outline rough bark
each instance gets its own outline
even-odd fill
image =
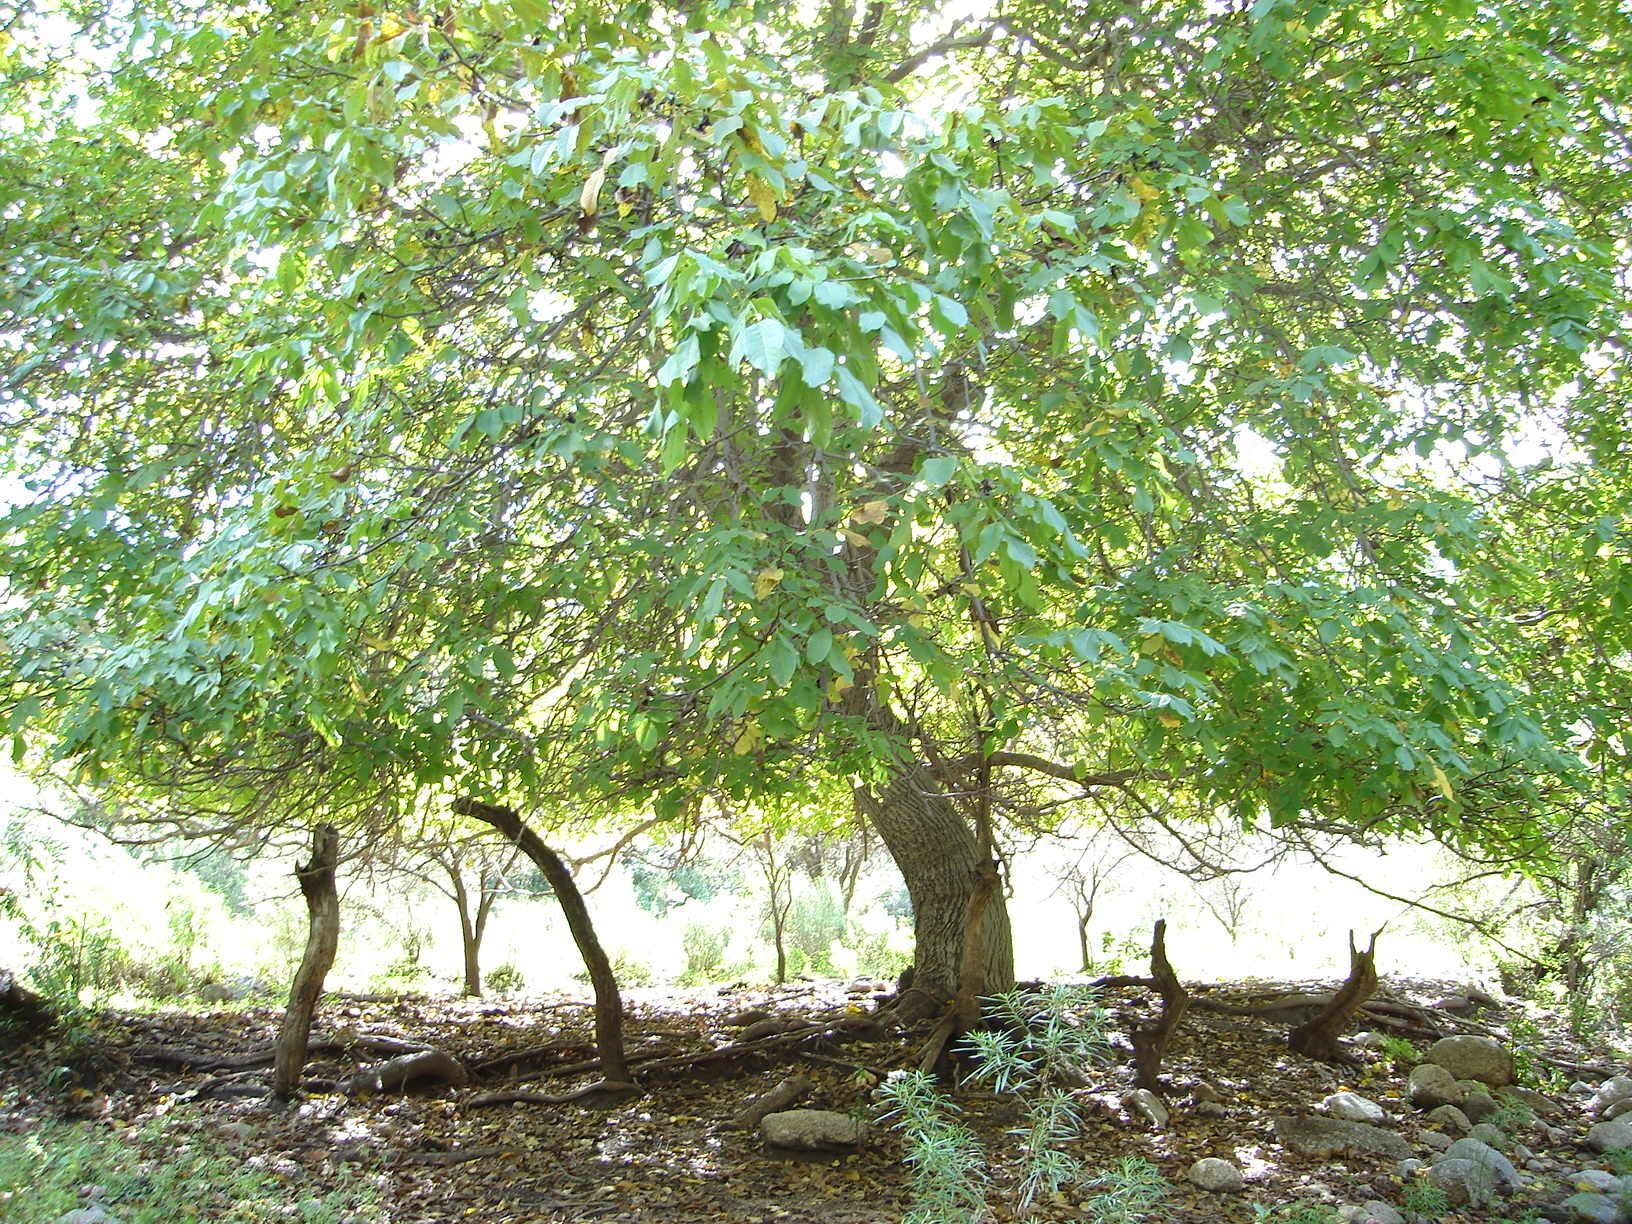
[[[527,826],[513,809],[464,798],[455,801],[455,812],[478,819],[498,830],[524,853],[542,872],[559,902],[575,942],[588,970],[595,995],[596,1047],[604,1080],[610,1085],[627,1083],[629,1079],[623,1041],[621,999],[611,964],[597,937],[585,901],[564,861]]]
[[[1134,1063],[1137,1086],[1159,1093],[1159,1078],[1161,1063],[1176,1031],[1190,1005],[1190,999],[1167,958],[1165,947],[1165,919],[1155,922],[1151,952],[1151,982],[1162,1001],[1161,1012],[1155,1025],[1135,1029],[1130,1035],[1134,1051]]]
[[[858,792],[858,805],[876,830],[904,877],[912,901],[916,947],[912,990],[932,1009],[956,996],[964,969],[966,923],[991,865],[983,857],[973,831],[922,766],[904,766],[895,779],[876,796]],[[1000,992],[1014,986],[1012,933],[1002,888],[995,888],[985,897],[978,922],[981,950],[978,964],[973,966],[985,992]]]
[[[332,967],[337,949],[339,926],[339,907],[335,876],[340,835],[333,825],[322,824],[314,832],[311,860],[295,872],[308,910],[309,930],[304,955],[294,978],[289,1000],[274,1049],[273,1095],[284,1100],[292,1096],[298,1086],[306,1059],[312,1022],[328,970]]]
[[[1340,1048],[1339,1039],[1352,1019],[1376,990],[1378,981],[1375,965],[1376,932],[1372,935],[1367,949],[1362,953],[1356,948],[1352,930],[1349,935],[1350,969],[1348,978],[1326,1006],[1310,1020],[1290,1031],[1288,1041],[1294,1051],[1326,1062],[1353,1062],[1353,1057]]]

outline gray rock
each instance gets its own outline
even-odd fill
[[[1427,1167],[1424,1161],[1413,1157],[1399,1162],[1396,1167],[1396,1175],[1403,1180],[1411,1179],[1419,1170]]]
[[[1123,1098],[1123,1103],[1130,1113],[1142,1117],[1158,1130],[1165,1130],[1169,1123],[1170,1117],[1168,1109],[1159,1096],[1147,1089],[1137,1089]]]
[[[1632,1098],[1632,1076],[1618,1075],[1602,1082],[1594,1092],[1587,1107],[1589,1113],[1596,1117],[1603,1118],[1608,1107],[1619,1101]]]
[[[866,1141],[868,1133],[865,1123],[846,1114],[826,1110],[802,1109],[769,1114],[760,1123],[760,1133],[766,1143],[785,1148],[814,1151],[857,1147]]]
[[[1375,1124],[1385,1121],[1386,1113],[1378,1103],[1352,1092],[1344,1091],[1328,1095],[1321,1101],[1321,1107],[1329,1116],[1348,1121]]]
[[[1468,1092],[1458,1106],[1473,1124],[1478,1124],[1484,1122],[1498,1111],[1499,1105],[1490,1095],[1482,1090]]]
[[[1575,1172],[1567,1179],[1569,1184],[1583,1190],[1605,1194],[1615,1194],[1620,1192],[1621,1180],[1614,1174],[1602,1169],[1590,1168]]]
[[[1457,1140],[1447,1149],[1444,1160],[1465,1159],[1482,1165],[1490,1170],[1498,1187],[1507,1193],[1519,1189],[1523,1183],[1519,1174],[1510,1160],[1495,1148],[1475,1138],[1470,1137]]]
[[[1229,1115],[1229,1107],[1219,1102],[1205,1101],[1195,1106],[1195,1111],[1198,1115],[1213,1117],[1224,1117]]]
[[[1469,1132],[1472,1124],[1466,1115],[1455,1105],[1441,1105],[1430,1111],[1425,1118],[1425,1123],[1462,1136]]]
[[[1489,1168],[1476,1161],[1464,1158],[1452,1158],[1439,1161],[1429,1170],[1428,1179],[1445,1190],[1451,1204],[1481,1208],[1495,1199],[1495,1177]]]
[[[1408,1158],[1411,1153],[1410,1147],[1402,1137],[1392,1132],[1366,1124],[1331,1118],[1278,1116],[1272,1119],[1276,1140],[1289,1151],[1299,1155],[1322,1157],[1340,1154],[1378,1155],[1398,1160]]]
[[[1468,1133],[1469,1137],[1484,1143],[1498,1150],[1505,1150],[1510,1145],[1511,1141],[1505,1133],[1497,1127],[1489,1123],[1480,1123],[1473,1126]]]
[[[1565,1090],[1567,1095],[1574,1095],[1591,1097],[1596,1091],[1595,1087],[1580,1080],[1571,1083]]]
[[[1202,1189],[1214,1193],[1228,1193],[1241,1191],[1245,1184],[1242,1171],[1228,1161],[1213,1157],[1199,1159],[1193,1163],[1187,1174],[1188,1179]]]
[[[1460,1103],[1464,1095],[1451,1074],[1444,1068],[1432,1063],[1422,1063],[1410,1072],[1407,1083],[1407,1097],[1414,1106],[1425,1109],[1429,1109],[1443,1105]]]
[[[1423,1131],[1418,1138],[1426,1146],[1438,1152],[1442,1152],[1449,1148],[1453,1141],[1450,1136],[1437,1131]]]
[[[1454,1078],[1477,1080],[1492,1087],[1501,1087],[1514,1082],[1514,1064],[1511,1054],[1499,1043],[1491,1038],[1474,1035],[1456,1035],[1438,1039],[1425,1053],[1425,1061],[1444,1067]]]
[[[1192,1089],[1192,1096],[1198,1103],[1222,1103],[1225,1099],[1224,1094],[1215,1086],[1207,1081],[1203,1080],[1196,1082]]]
[[[1601,1116],[1603,1120],[1611,1120],[1627,1112],[1632,1111],[1632,1098],[1623,1098],[1609,1104],[1602,1112]]]
[[[1402,1213],[1389,1204],[1380,1200],[1369,1200],[1363,1205],[1364,1215],[1361,1220],[1378,1224],[1406,1224],[1405,1217]]]
[[[1616,1199],[1604,1194],[1589,1192],[1578,1192],[1563,1200],[1562,1204],[1570,1213],[1567,1218],[1580,1224],[1624,1224],[1627,1218]]]
[[[1616,1148],[1632,1147],[1632,1117],[1623,1116],[1615,1119],[1598,1123],[1589,1129],[1584,1141],[1585,1145],[1595,1151],[1602,1152]]]
[[[120,1224],[119,1217],[113,1215],[100,1205],[94,1204],[88,1207],[71,1210],[58,1217],[55,1224]]]
[[[1511,1158],[1518,1162],[1526,1162],[1534,1158],[1534,1154],[1527,1146],[1522,1143],[1515,1143],[1512,1148],[1510,1154]]]

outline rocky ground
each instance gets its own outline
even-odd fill
[[[304,1097],[280,1107],[259,1096],[279,1009],[257,1004],[105,1015],[75,1050],[41,1037],[0,1054],[0,1133],[24,1132],[65,1114],[106,1126],[212,1137],[270,1173],[373,1175],[393,1221],[779,1221],[839,1224],[900,1220],[913,1201],[900,1135],[878,1121],[880,1080],[913,1062],[925,1034],[889,1032],[872,1021],[886,984],[801,983],[773,990],[631,991],[628,1039],[638,1095],[573,1094],[595,1080],[585,1000],[436,1001],[390,997],[327,999]],[[1189,987],[1195,1000],[1165,1060],[1159,1100],[1133,1092],[1124,1035],[1150,1022],[1158,1000],[1135,985],[1102,992],[1118,1056],[1073,1090],[1086,1122],[1068,1149],[1093,1171],[1134,1155],[1152,1162],[1171,1186],[1156,1215],[1176,1221],[1407,1220],[1632,1220],[1632,1117],[1632,1077],[1609,1051],[1582,1049],[1512,1004],[1434,984],[1386,981],[1349,1046],[1353,1065],[1315,1063],[1288,1050],[1286,1032],[1331,984],[1251,983]],[[961,1087],[954,1098],[988,1154],[990,1219],[1013,1219],[1020,1158],[1017,1099]],[[792,1108],[826,1110],[826,1118],[772,1119],[771,1128],[817,1124],[827,1145],[811,1151],[773,1144],[745,1110],[790,1078],[806,1088]],[[1076,1191],[1041,1199],[1031,1218],[1047,1222],[1094,1218],[1094,1200]],[[28,1221],[26,1195],[13,1194],[0,1216]],[[89,1193],[84,1223],[116,1216]]]

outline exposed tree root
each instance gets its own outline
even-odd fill
[[[126,1048],[126,1054],[132,1059],[196,1071],[210,1071],[257,1067],[271,1063],[276,1055],[274,1047],[268,1046],[236,1055],[205,1053],[158,1045],[133,1045]],[[308,1043],[307,1054],[350,1053],[359,1049],[372,1053],[397,1055],[421,1053],[432,1050],[430,1045],[387,1037],[342,1033],[329,1036],[315,1037]]]
[[[732,1118],[734,1128],[753,1131],[768,1114],[784,1110],[809,1094],[812,1084],[809,1078],[801,1074],[784,1079],[770,1090],[751,1101]]]
[[[468,1108],[515,1103],[554,1105],[572,1103],[592,1096],[603,1095],[619,1098],[636,1094],[641,1090],[636,1085],[627,1082],[609,1081],[603,1079],[565,1093],[551,1094],[520,1090],[479,1094],[464,1101],[463,1105]]]

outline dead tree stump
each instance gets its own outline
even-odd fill
[[[1375,944],[1378,932],[1373,932],[1367,949],[1362,953],[1356,948],[1352,929],[1349,933],[1350,970],[1347,979],[1328,1004],[1307,1022],[1292,1029],[1288,1037],[1290,1047],[1300,1054],[1326,1062],[1354,1062],[1355,1058],[1340,1047],[1339,1039],[1354,1016],[1374,993],[1378,984],[1375,962]]]
[[[275,1045],[272,1093],[278,1098],[289,1099],[298,1085],[305,1064],[312,1021],[328,973],[338,951],[339,911],[335,874],[338,857],[339,834],[334,825],[320,824],[314,832],[311,861],[295,872],[308,909],[309,931],[304,955],[295,975],[286,1011]]]
[[[1165,919],[1155,922],[1151,952],[1151,983],[1163,1002],[1156,1024],[1134,1030],[1130,1035],[1134,1051],[1134,1064],[1137,1086],[1159,1093],[1158,1081],[1161,1063],[1176,1031],[1190,1004],[1190,999],[1167,958],[1165,947]]]

